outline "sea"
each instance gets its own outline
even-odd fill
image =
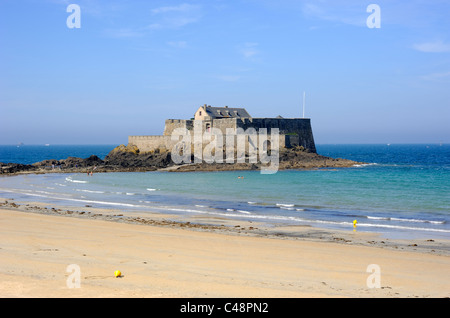
[[[450,239],[450,144],[349,144],[325,145],[317,144],[316,148],[319,154],[332,157],[349,159],[364,163],[348,168],[335,168],[304,170],[286,170],[271,174],[261,174],[259,170],[252,171],[182,172],[121,172],[95,173],[91,176],[83,173],[67,173],[31,174],[0,177],[0,197],[24,201],[41,201],[51,205],[83,206],[116,209],[125,215],[129,212],[155,212],[170,216],[199,216],[259,222],[267,226],[301,225],[329,229],[353,231],[353,220],[357,221],[356,231],[380,233],[388,238],[399,238]],[[0,162],[11,162],[28,164],[48,159],[64,159],[70,156],[86,158],[94,154],[103,159],[117,145],[10,145],[0,147]]]

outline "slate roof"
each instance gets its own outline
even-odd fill
[[[218,107],[213,107],[209,106],[205,108],[204,108],[207,113],[207,114],[213,118],[251,118],[250,114],[243,108]]]

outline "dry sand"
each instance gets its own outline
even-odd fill
[[[0,297],[197,297],[288,297],[450,297],[450,257],[448,253],[448,242],[421,241],[417,243],[383,240],[376,236],[357,232],[333,233],[307,227],[278,228],[276,232],[248,224],[221,226],[200,227],[187,223],[172,223],[154,215],[155,222],[145,222],[140,218],[133,221],[111,217],[104,211],[101,217],[93,209],[88,212],[67,214],[67,212],[8,203],[0,207]],[[380,287],[368,288],[367,279],[374,273],[366,271],[370,264],[376,264],[380,270]],[[80,288],[71,288],[75,272],[66,272],[70,264],[76,264],[80,270]],[[122,277],[114,278],[114,270],[122,271]]]

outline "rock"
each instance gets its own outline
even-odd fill
[[[11,174],[24,171],[34,171],[38,169],[35,166],[26,164],[8,163],[0,163],[0,174]]]
[[[7,164],[0,163],[1,173],[6,174],[12,174],[30,171],[35,173],[44,172],[91,172],[128,171],[151,171],[168,167],[168,171],[209,171],[244,170],[258,170],[265,166],[260,163],[249,163],[247,158],[245,163],[216,163],[184,164],[178,165],[173,162],[169,151],[165,150],[161,150],[143,153],[135,145],[120,145],[115,148],[106,156],[104,160],[95,155],[85,158],[69,157],[63,160],[50,159],[35,163],[31,165],[15,164],[11,163]],[[280,149],[279,158],[279,170],[292,169],[308,169],[338,167],[350,167],[356,164],[362,164],[351,160],[326,157],[309,151],[302,147],[289,148]],[[192,154],[192,162],[195,161]]]
[[[109,166],[114,166],[132,168],[163,168],[173,164],[171,157],[169,152],[155,152],[141,153],[137,147],[133,145],[123,146],[125,145],[120,145],[112,150],[105,158],[105,164]]]

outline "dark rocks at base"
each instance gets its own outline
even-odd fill
[[[114,149],[106,156],[104,161],[106,166],[113,166],[125,168],[164,168],[174,164],[171,159],[170,152],[163,152],[157,151],[153,152],[141,153],[137,147],[133,145],[123,146],[125,145],[120,145]]]
[[[25,171],[34,171],[38,169],[32,165],[25,164],[9,163],[0,163],[0,174],[12,174]]]
[[[46,160],[39,162],[33,164],[33,166],[39,169],[46,168],[50,168],[54,169],[57,168],[61,169],[74,168],[82,168],[99,166],[104,164],[104,161],[94,154],[89,157],[84,159],[76,157],[68,157],[67,159],[59,160],[52,159],[50,160]]]
[[[5,164],[0,162],[1,174],[64,172],[86,173],[95,172],[113,172],[152,171],[160,169],[165,169],[168,171],[220,171],[243,170],[258,170],[265,166],[260,163],[249,163],[247,158],[246,163],[215,163],[209,164],[204,162],[199,164],[185,164],[177,165],[172,161],[170,152],[162,150],[158,150],[150,152],[141,153],[137,147],[133,145],[124,146],[120,145],[112,150],[103,160],[94,155],[87,158],[68,157],[67,159],[59,160],[52,159],[39,162],[29,165],[11,163]],[[338,159],[322,156],[316,153],[307,151],[301,147],[285,149],[280,150],[279,157],[279,164],[276,170],[295,169],[305,169],[328,168],[350,167],[362,163],[344,159]]]

